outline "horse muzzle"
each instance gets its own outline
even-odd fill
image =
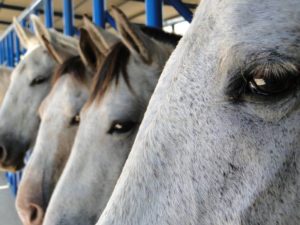
[[[4,138],[0,136],[0,169],[2,170],[14,172],[23,168],[24,166],[24,158],[25,154],[29,147],[29,142],[27,142],[15,140],[10,136],[9,138]]]

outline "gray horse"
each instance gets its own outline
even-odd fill
[[[11,77],[11,81],[1,106],[0,115],[0,168],[6,170],[15,171],[21,169],[24,165],[24,156],[27,150],[33,147],[40,122],[37,111],[42,101],[50,91],[50,85],[51,76],[57,64],[56,61],[61,61],[63,58],[76,53],[78,40],[74,38],[64,36],[53,30],[48,33],[48,39],[53,41],[56,48],[51,50],[56,57],[55,61],[41,42],[44,34],[43,30],[40,30],[38,24],[41,23],[37,17],[32,15],[31,19],[34,25],[35,35],[29,32],[25,29],[14,19],[15,29],[22,44],[27,50],[26,54],[22,58],[22,59],[12,72]],[[66,54],[60,55],[62,48]],[[69,50],[67,53],[65,49]]]
[[[118,27],[118,31],[122,40],[107,51],[102,52],[108,52],[103,62],[98,68],[91,97],[80,112],[80,123],[69,159],[56,187],[49,204],[44,223],[46,225],[60,224],[69,225],[94,225],[104,209],[118,179],[131,148],[148,103],[165,63],[169,57],[180,37],[176,35],[172,35],[156,29],[140,29],[129,22],[122,12],[115,9],[114,14]],[[105,46],[99,42],[97,46]]]
[[[116,37],[104,30],[97,29],[96,36],[94,30],[90,31],[90,26],[85,26],[87,30],[81,29],[78,52],[81,52],[80,56],[75,56],[71,57],[58,66],[54,75],[52,75],[52,87],[50,92],[41,104],[39,108],[40,124],[35,146],[30,159],[25,168],[21,183],[19,187],[16,202],[17,210],[24,225],[41,225],[52,193],[68,159],[78,127],[80,117],[79,112],[89,96],[93,81],[94,67],[98,62],[92,61],[99,58],[101,54],[96,45],[98,36],[106,37],[106,42],[108,46],[114,44]],[[48,49],[55,49],[54,42],[45,38],[44,37],[45,45],[48,45]],[[48,31],[41,23],[40,25],[47,35]],[[92,24],[93,28],[96,27]]]
[[[300,0],[226,0],[203,0],[198,8],[191,26],[179,44],[168,62],[150,102],[131,152],[113,193],[97,225],[200,225],[259,225],[300,225],[300,125],[300,81]]]

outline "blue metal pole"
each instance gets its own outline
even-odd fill
[[[1,55],[2,60],[1,64],[4,64],[5,60],[5,51],[4,44],[4,40],[2,40],[1,43],[1,51],[2,57]]]
[[[2,55],[3,60],[2,64],[5,64],[6,56],[5,42],[5,39],[3,39],[2,42],[2,51],[3,57]]]
[[[44,5],[45,21],[45,26],[48,28],[52,28],[53,26],[53,5],[52,0],[44,0]]]
[[[20,61],[21,51],[20,46],[20,42],[18,37],[14,31],[15,48],[16,58],[17,59],[15,59],[17,63]]]
[[[20,21],[21,25],[25,28],[26,28],[26,21],[27,23],[26,19],[24,19]]]
[[[22,27],[27,28],[26,25],[27,22],[26,19],[21,20],[20,22],[22,26]],[[26,53],[26,49],[22,47],[24,47],[25,46],[21,46],[21,54],[25,54]]]
[[[106,20],[116,31],[116,23],[114,19],[107,10],[106,13]]]
[[[16,196],[17,194],[18,187],[17,178],[16,174],[12,173],[11,175],[12,181],[12,188],[11,186],[14,195]]]
[[[8,50],[8,37],[7,35],[4,39],[4,47],[5,59],[5,63],[8,67],[8,57],[9,59]]]
[[[73,36],[74,32],[73,21],[73,13],[72,0],[64,0],[63,2],[64,10],[63,8],[64,22],[64,33],[67,35]]]
[[[170,4],[171,5],[178,11],[181,16],[185,18],[188,22],[191,22],[193,17],[193,13],[190,11],[188,7],[181,2],[181,0],[165,0],[165,2]]]
[[[8,36],[8,49],[9,53],[8,51],[9,57],[9,65],[10,67],[14,67],[14,47],[13,34],[11,31]]]
[[[2,60],[1,64],[4,64],[5,60],[5,51],[4,44],[4,40],[2,40],[1,43],[1,53],[2,57],[1,55]]]
[[[98,26],[105,28],[105,21],[106,17],[105,12],[105,0],[93,0],[93,22]]]
[[[38,7],[34,9],[33,12],[34,14],[38,16],[39,14],[39,7]]]
[[[0,42],[0,64],[3,64],[3,51],[2,42]]]
[[[145,0],[146,8],[146,24],[149,26],[158,28],[162,28],[162,13],[163,1],[161,0]]]
[[[8,35],[8,40],[7,45],[8,43],[8,66],[13,67],[14,67],[14,47],[13,34],[11,31]]]

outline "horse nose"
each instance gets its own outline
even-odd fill
[[[43,220],[44,216],[44,211],[42,207],[36,204],[32,203],[31,203],[28,208],[22,212],[21,212],[20,216],[22,221],[24,225],[42,225]]]
[[[30,146],[28,141],[24,141],[23,139],[18,139],[12,136],[4,135],[0,135],[0,169],[3,169],[9,171],[16,171],[24,167],[24,156],[29,147]]]
[[[4,164],[7,159],[8,153],[7,155],[7,151],[4,145],[0,145],[0,164]]]

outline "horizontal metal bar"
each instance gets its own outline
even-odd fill
[[[198,5],[198,4],[184,3],[183,2],[184,5],[191,9],[196,9]],[[146,1],[144,0],[132,0],[130,1],[140,2],[144,3]],[[170,3],[166,2],[164,2],[164,5],[171,6],[172,6]]]
[[[189,22],[191,22],[193,17],[193,14],[188,7],[184,4],[183,4],[181,0],[165,0],[165,3],[168,3],[173,6],[182,17]]]
[[[25,7],[15,5],[12,5],[4,3],[0,3],[0,9],[6,9],[18,11],[23,11],[23,10],[27,8]]]
[[[35,8],[39,6],[39,4],[44,0],[37,0],[34,2],[19,15],[17,19],[19,20],[17,21],[20,21],[26,18]],[[7,36],[14,28],[13,24],[12,23],[5,31],[0,38],[0,41],[2,41],[6,35]]]

